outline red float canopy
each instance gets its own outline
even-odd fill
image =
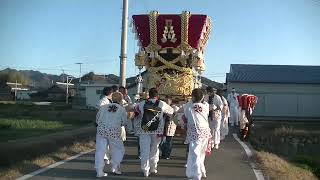
[[[167,48],[169,47],[174,48],[178,47],[181,43],[182,20],[181,15],[177,14],[159,14],[156,19],[157,40],[157,44],[162,48]],[[188,44],[194,49],[202,49],[205,45],[208,39],[209,34],[211,29],[211,25],[209,17],[206,15],[194,15],[190,14],[188,21]],[[150,36],[150,19],[148,14],[141,15],[132,15],[133,20],[134,30],[140,43],[141,47],[145,48],[149,45],[151,41]],[[168,26],[168,21],[174,32],[176,41],[169,41],[163,42],[162,40],[164,32],[166,26]]]

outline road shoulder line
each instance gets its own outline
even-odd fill
[[[57,162],[46,167],[42,168],[30,173],[25,175],[21,177],[16,179],[17,180],[25,180],[37,175],[44,172],[54,168],[63,164],[67,162],[77,158],[83,155],[91,152],[95,150],[91,150],[89,151],[83,152],[76,155],[70,157],[64,160]]]

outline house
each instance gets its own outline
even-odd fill
[[[216,89],[224,89],[225,87],[223,83],[218,83],[220,82],[213,81],[205,77],[201,77],[202,87],[206,87],[210,86]]]
[[[62,102],[66,100],[67,87],[66,85],[56,84],[52,86],[47,90],[46,89],[47,96],[47,100],[53,102]],[[69,85],[68,88],[68,94],[69,98],[73,97],[75,93],[73,85]]]
[[[80,84],[75,87],[76,91],[76,94],[74,98],[74,102],[73,105],[76,106],[91,108],[95,108],[96,106],[96,105],[102,96],[103,94],[102,92],[104,87],[116,85],[119,85],[117,84],[109,84],[103,83],[103,84],[91,82],[89,83],[85,84]]]
[[[5,84],[0,84],[0,101],[10,101],[14,100],[14,93],[12,93],[11,88],[9,85]]]
[[[38,92],[36,91],[25,88],[20,88],[22,89],[18,89],[17,92],[17,100],[31,100],[31,94],[34,94]]]
[[[104,87],[116,85],[119,86],[119,77],[113,74],[105,75],[97,75],[92,72],[90,72],[82,77],[82,81],[79,84],[77,80],[74,81],[75,85],[75,96],[73,97],[73,101],[72,103],[74,108],[96,108],[96,105],[102,96],[102,91]]]
[[[4,84],[1,84],[0,87],[0,100],[4,101],[15,100],[15,94],[16,96],[16,100],[29,100],[31,99],[30,94],[36,93],[36,91],[30,90],[30,87],[17,83],[17,85],[16,85],[13,83],[8,83]]]
[[[47,89],[40,91],[39,92],[30,94],[32,100],[35,101],[43,101],[58,102],[62,102],[66,101],[66,97],[67,89],[66,85],[58,84],[54,84],[54,85]],[[74,96],[75,94],[75,90],[73,85],[69,85],[68,88],[68,93],[70,101]]]
[[[305,66],[283,65],[262,65],[240,64],[231,64],[229,74],[227,72],[226,81],[228,92],[230,92],[232,88],[235,88],[238,93],[248,93],[258,95],[258,103],[254,112],[254,116],[271,117],[280,117],[285,118],[289,117],[296,118],[316,118],[320,117],[320,66]]]
[[[127,82],[131,82],[128,86],[127,84],[128,95],[132,98],[130,99],[134,99],[134,98],[137,93],[137,84],[138,86],[137,79],[138,75],[127,79]],[[141,74],[143,80],[144,80],[148,79],[147,78],[147,73],[148,75],[147,71],[143,71]],[[146,82],[144,81],[143,83],[143,87],[146,87]]]

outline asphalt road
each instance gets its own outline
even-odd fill
[[[124,160],[121,166],[122,175],[115,175],[108,173],[108,176],[101,179],[153,179],[157,180],[162,179],[186,179],[185,174],[185,169],[184,165],[186,162],[186,145],[183,145],[182,139],[176,138],[174,142],[172,157],[170,160],[161,159],[159,165],[157,175],[152,175],[147,178],[144,178],[140,170],[140,162],[137,156],[136,137],[129,137],[126,143],[126,152]],[[231,132],[224,141],[220,144],[220,148],[207,157],[205,163],[207,171],[207,179],[220,180],[230,180],[234,179],[239,180],[252,180],[256,178],[250,166],[244,151],[238,142],[233,138]],[[61,165],[30,178],[31,180],[68,179],[96,179],[95,175],[96,175],[94,168],[94,152],[91,152]],[[110,167],[109,165],[104,168],[106,172],[110,172]]]

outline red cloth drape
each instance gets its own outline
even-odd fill
[[[172,15],[160,14],[157,18],[157,40],[158,44],[163,48],[168,47],[178,47],[181,43],[181,16],[178,14]],[[203,31],[203,29],[207,30],[209,28],[206,23],[209,16],[203,15],[192,15],[189,19],[188,34],[188,43],[192,48],[197,49],[199,48]],[[150,34],[149,19],[149,15],[145,14],[145,15],[132,15],[134,27],[136,31],[137,35],[142,47],[147,47],[150,43]],[[166,25],[166,20],[171,20],[172,22],[173,29],[177,39],[175,43],[168,41],[164,43],[161,41],[164,29]]]

